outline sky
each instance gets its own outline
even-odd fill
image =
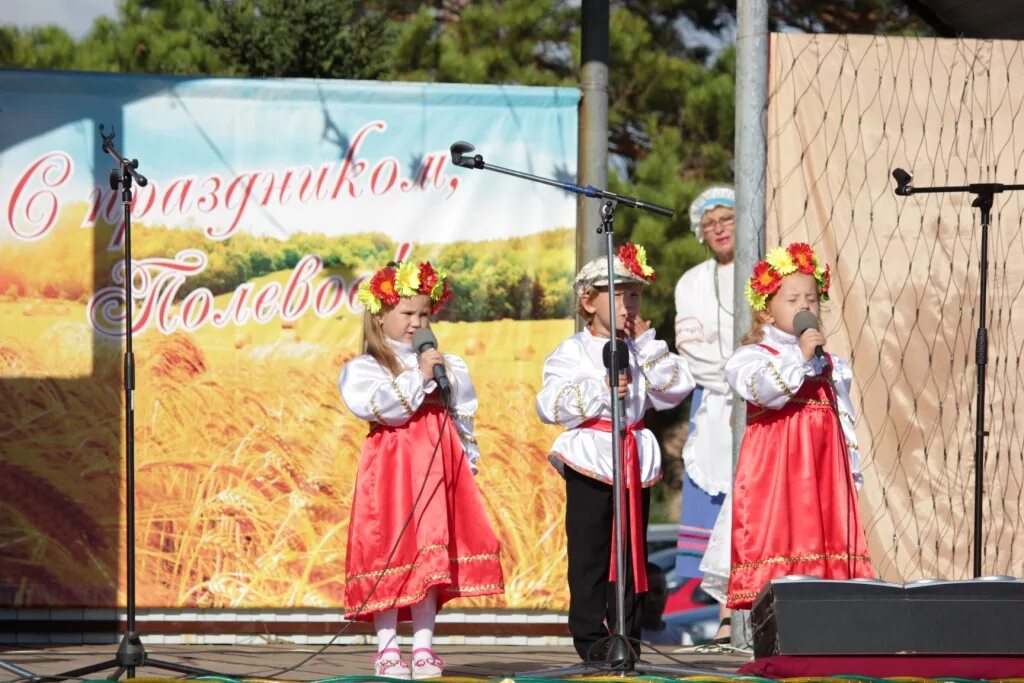
[[[47,24],[57,24],[66,30],[75,38],[81,38],[87,33],[96,17],[103,15],[115,18],[117,0],[0,0],[0,24],[13,24],[23,28]]]
[[[66,30],[76,39],[83,37],[91,27],[95,18],[102,15],[115,18],[117,0],[0,0],[0,24],[14,24],[23,28],[47,24],[57,24]],[[713,56],[727,42],[732,42],[735,37],[735,26],[730,26],[720,36],[697,30],[687,22],[681,20],[679,28],[688,43],[695,46],[704,46],[710,48]]]

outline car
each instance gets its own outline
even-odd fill
[[[715,605],[696,608],[664,615],[663,619],[668,625],[682,630],[682,645],[699,645],[711,641],[719,628],[719,606]]]
[[[677,551],[678,527],[673,524],[660,524],[650,526],[647,539],[648,562],[658,566],[664,572],[668,594],[662,620],[682,633],[682,645],[695,645],[710,642],[719,628],[719,606],[716,600],[702,589],[700,578],[678,577],[675,572]]]
[[[663,548],[649,554],[648,561],[658,566],[664,573],[669,594],[664,613],[666,615],[689,610],[711,606],[717,606],[717,601],[702,589],[699,578],[680,578],[675,575],[676,551],[675,546],[668,548]]]
[[[678,542],[679,527],[675,524],[666,524],[653,524],[649,526],[647,534],[647,547],[649,555],[657,551],[669,548],[676,549]]]

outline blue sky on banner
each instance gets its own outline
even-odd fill
[[[99,153],[98,123],[118,125],[116,146],[141,162],[140,170],[153,182],[137,193],[138,221],[202,228],[212,239],[223,239],[240,230],[283,237],[294,231],[339,235],[378,230],[402,241],[447,241],[504,237],[575,224],[575,199],[564,191],[489,172],[461,169],[451,165],[447,149],[455,140],[468,140],[491,163],[561,180],[575,181],[578,95],[576,89],[298,80],[197,79],[37,72],[0,72],[0,184],[14,210],[4,217],[2,235],[33,235],[45,206],[38,202],[30,211],[27,202],[40,192],[52,194],[57,203],[95,201],[98,186],[100,210],[111,203],[106,181],[110,158]]]

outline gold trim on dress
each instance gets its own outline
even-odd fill
[[[727,602],[733,602],[739,600],[743,600],[756,598],[758,594],[757,591],[738,591],[736,592],[728,593],[727,598]]]
[[[827,408],[832,406],[830,403],[816,399],[811,399],[793,398],[788,401],[786,405],[797,404],[810,405]],[[756,419],[764,415],[771,414],[780,414],[785,408],[785,406],[778,409],[772,409],[770,408],[763,410],[748,412],[748,421]]]
[[[438,585],[438,581],[451,581],[451,573],[438,573],[424,577],[423,582],[430,585],[422,586],[420,591],[412,595],[401,596],[391,599],[380,600],[363,605],[343,608],[346,615],[352,614],[365,615],[373,612],[390,609],[398,609],[416,604],[422,601],[429,589]],[[503,591],[505,587],[503,583],[493,583],[473,586],[459,587],[442,587],[441,590],[451,595],[466,596],[492,594]]]
[[[462,557],[451,558],[450,562],[457,564],[461,564],[483,560],[500,559],[500,554],[496,553],[487,553],[485,554],[480,554]]]
[[[392,387],[404,409],[410,415],[415,414],[407,398],[402,393],[396,379],[392,379]]]
[[[447,592],[454,595],[466,595],[483,593],[490,594],[494,591],[504,591],[505,587],[503,583],[496,583],[492,584],[483,584],[476,586],[470,586],[463,588],[449,588],[443,589]]]
[[[418,559],[412,563],[388,568],[381,570],[376,570],[353,575],[347,577],[347,582],[350,582],[361,579],[371,577],[385,576],[410,571],[416,568],[420,563]],[[417,557],[425,553],[441,549],[447,549],[447,545],[443,544],[437,544],[424,547],[418,550]]]
[[[784,392],[787,396],[792,397],[795,395],[786,383],[779,370],[773,362],[767,361],[768,368],[776,383]]]
[[[421,585],[419,592],[411,595],[398,596],[394,598],[381,600],[351,607],[345,607],[345,614],[366,614],[387,609],[401,608],[415,604],[423,600],[427,592],[432,585]],[[421,584],[425,584],[429,581],[451,581],[451,573],[439,573],[424,577]]]
[[[789,564],[803,562],[825,560],[851,560],[866,562],[870,562],[868,555],[851,555],[848,553],[815,553],[802,555],[786,557],[782,556],[771,557],[760,560],[736,564],[732,566],[731,570],[733,573],[744,570],[753,569],[762,566],[768,565]]]
[[[347,577],[346,582],[351,582],[367,578],[371,578],[381,576],[387,576],[399,573],[411,571],[421,564],[418,559],[412,563],[394,567],[357,574]],[[449,557],[449,564],[461,564],[483,560],[500,559],[500,554],[496,553],[482,554],[460,557]],[[418,551],[418,555],[441,549],[447,550],[448,546],[445,544],[434,544],[422,548]]]
[[[381,424],[386,424],[383,415],[380,413],[374,396],[370,396],[369,405],[371,412],[375,417],[377,422]]]
[[[759,406],[763,406],[765,405],[758,392],[756,386],[756,381],[757,377],[756,374],[751,374],[747,380],[748,389],[749,389],[751,397],[751,402]]]

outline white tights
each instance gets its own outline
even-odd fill
[[[413,651],[420,649],[431,649],[437,611],[436,604],[436,588],[430,588],[423,600],[410,607],[412,619],[413,639]],[[378,652],[398,648],[397,631],[397,608],[374,613],[373,620],[378,640]]]

